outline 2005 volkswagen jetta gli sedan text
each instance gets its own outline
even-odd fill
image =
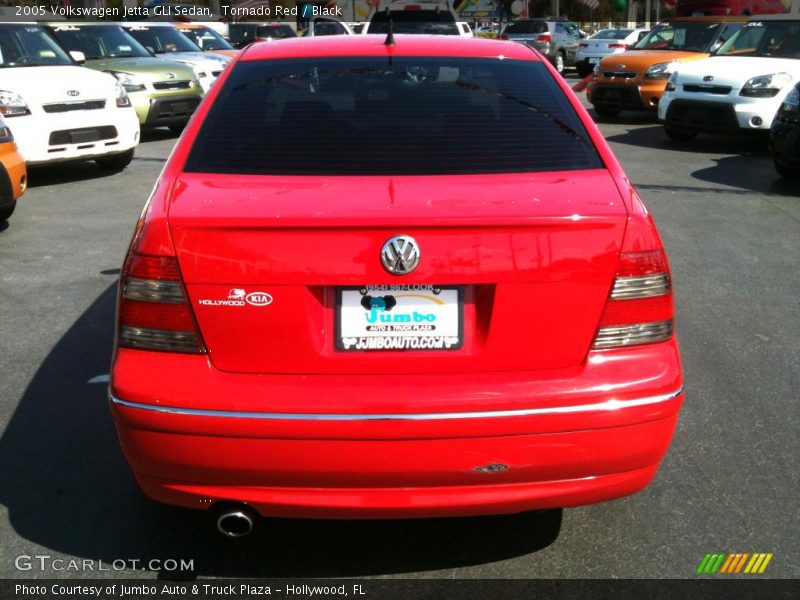
[[[652,219],[588,115],[556,72],[530,49],[517,43],[475,39],[364,35],[291,40],[250,46],[221,77],[178,142],[136,227],[121,277],[110,399],[121,445],[142,492],[158,501],[202,509],[224,506],[219,527],[232,536],[247,532],[252,517],[380,518],[493,514],[579,505],[632,494],[649,484],[669,444],[683,397],[681,365],[673,332],[673,302],[669,265]]]

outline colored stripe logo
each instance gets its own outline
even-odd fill
[[[752,553],[738,552],[736,553],[706,553],[696,571],[699,574],[763,574],[772,558],[774,553]]]

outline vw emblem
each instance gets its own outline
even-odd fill
[[[703,77],[703,81],[708,82],[715,80],[713,79],[715,78],[711,75],[707,75]]]
[[[81,93],[77,90],[69,90],[66,92],[68,96],[73,97],[75,97],[79,95]]]
[[[617,70],[622,70],[626,69],[626,65],[624,64],[620,64],[616,65],[616,67]]]
[[[175,74],[171,72],[167,72],[166,75],[168,79],[175,79],[176,75]]]
[[[398,235],[389,239],[383,246],[381,253],[381,262],[386,270],[396,275],[403,275],[412,271],[418,266],[420,259],[420,251],[417,243],[412,237],[405,235]]]

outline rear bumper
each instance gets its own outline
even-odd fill
[[[568,387],[555,373],[548,380],[525,373],[442,376],[277,376],[215,373],[229,382],[222,401],[212,377],[177,371],[158,385],[159,378],[126,376],[128,367],[146,368],[160,363],[150,352],[120,351],[112,375],[111,407],[122,449],[143,492],[155,500],[203,510],[223,500],[247,503],[264,515],[311,518],[387,518],[480,515],[579,505],[612,499],[639,491],[651,480],[669,444],[683,397],[677,349],[673,342],[616,353],[597,353]],[[161,355],[161,362],[203,363],[205,358]],[[612,371],[628,380],[597,385],[594,379]],[[139,398],[134,388],[152,387],[150,399]],[[634,365],[639,364],[640,379],[631,378]],[[376,397],[384,409],[377,411]]]

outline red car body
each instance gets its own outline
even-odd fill
[[[344,36],[257,44],[244,51],[214,86],[177,144],[138,223],[121,279],[118,332],[110,384],[110,404],[122,448],[142,492],[155,500],[204,510],[226,501],[245,503],[266,516],[321,518],[389,518],[494,514],[587,504],[635,493],[650,483],[668,447],[683,397],[682,370],[672,327],[673,308],[668,265],[653,221],[596,127],[563,80],[536,52],[514,42],[401,35],[391,47],[379,36]],[[185,165],[211,108],[238,65],[308,57],[450,57],[541,62],[595,145],[603,167],[585,170],[490,174],[294,176],[186,172]],[[400,284],[458,285],[463,292],[463,340],[459,350],[346,352],[336,347],[337,287]],[[379,259],[382,245],[395,234],[413,235],[422,251],[418,269],[401,277],[388,272]],[[661,280],[661,289],[616,300],[617,289],[649,277]],[[147,350],[145,337],[168,329],[181,332],[168,339],[186,351]],[[633,336],[625,345],[604,348],[599,339],[629,325]],[[160,305],[139,293],[169,288],[172,299]],[[654,328],[661,331],[650,344],[639,342]],[[254,304],[240,300],[256,293]]]

